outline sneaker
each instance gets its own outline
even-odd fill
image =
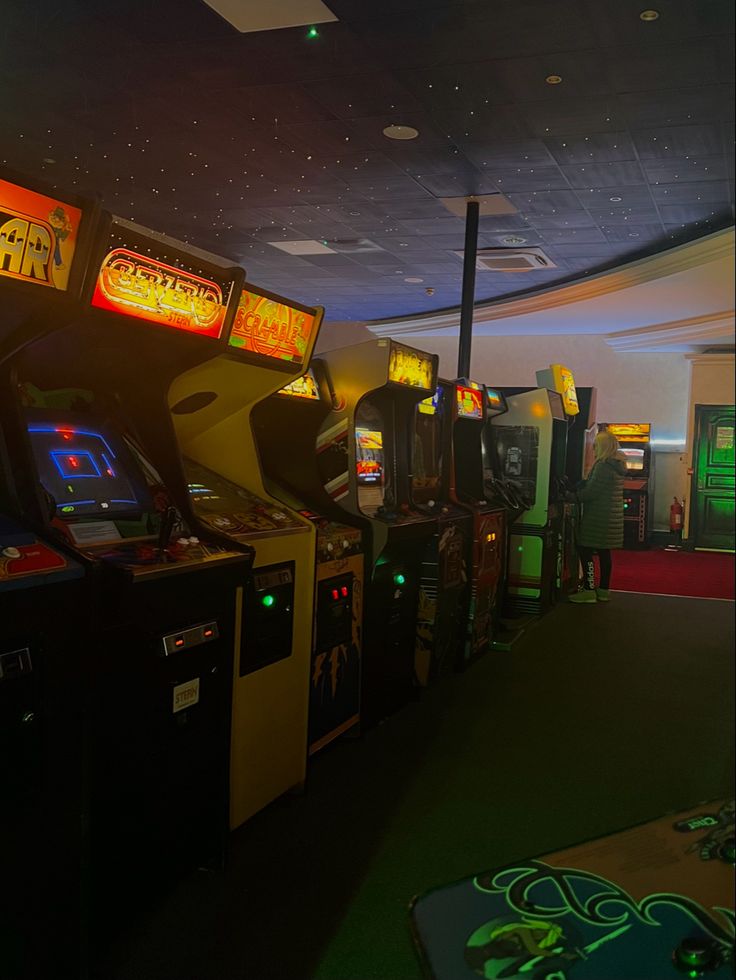
[[[608,589],[597,588],[596,591],[597,600],[601,602],[610,602],[610,590]]]
[[[569,601],[575,603],[596,603],[597,601],[596,592],[592,590],[586,589],[569,596]]]

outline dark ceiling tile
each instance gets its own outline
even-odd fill
[[[553,190],[565,190],[569,185],[559,167],[548,167],[530,168],[525,166],[509,171],[486,170],[487,179],[492,180],[500,191],[505,194],[525,192],[541,192]]]
[[[445,217],[416,219],[398,222],[401,227],[401,233],[412,236],[464,235],[465,224],[463,220],[449,215]]]
[[[713,40],[700,38],[683,42],[656,46],[644,45],[605,49],[602,53],[601,63],[607,70],[617,92],[676,89],[719,82],[717,63],[717,51]]]
[[[477,171],[467,170],[456,174],[450,173],[438,174],[415,177],[416,181],[436,197],[462,197],[470,195],[480,195],[496,193],[497,187],[492,179],[481,174]]]
[[[730,85],[704,85],[686,89],[675,89],[657,93],[647,92],[622,93],[617,97],[628,125],[633,129],[684,124],[696,122],[704,123],[732,117],[734,97],[732,84]]]
[[[612,187],[642,184],[645,180],[638,162],[632,161],[625,161],[606,164],[595,164],[575,166],[564,166],[560,168],[573,188],[589,188]]]
[[[639,158],[643,161],[669,159],[690,156],[696,158],[720,154],[722,150],[721,134],[717,125],[681,125],[672,127],[651,129],[634,132],[633,137]]]
[[[330,122],[289,124],[279,128],[287,142],[304,153],[323,158],[328,154],[338,157],[342,153],[351,153],[361,148],[360,142],[350,124],[343,121],[332,121]]]
[[[542,241],[550,244],[561,243],[579,243],[592,244],[606,241],[604,234],[596,227],[588,227],[586,228],[580,228],[558,229],[548,228],[538,232]]]
[[[503,141],[489,140],[485,142],[463,142],[462,153],[480,169],[492,168],[501,171],[513,169],[520,166],[532,167],[549,166],[555,162],[545,144],[540,140]]]
[[[517,232],[521,233],[530,229],[529,223],[522,215],[509,215],[487,216],[480,216],[479,221],[479,231],[484,234],[494,234],[498,232]]]
[[[566,243],[557,243],[549,250],[550,254],[561,259],[576,258],[587,258],[594,262],[601,262],[613,259],[617,254],[617,246],[606,241],[599,243],[576,242]]]
[[[545,140],[548,136],[589,135],[594,133],[619,132],[625,128],[624,120],[616,99],[611,97],[597,99],[569,98],[526,104],[518,108],[519,115],[525,120],[533,135]]]
[[[495,74],[493,63],[486,61],[464,63],[459,59],[456,64],[434,66],[426,70],[414,71],[398,71],[398,77],[404,86],[411,91],[423,106],[435,114],[466,112],[470,110],[480,112],[482,108],[507,103],[509,100]]]
[[[410,221],[418,219],[443,218],[448,216],[448,210],[436,199],[410,201],[403,204],[399,203],[395,205],[386,205],[385,212],[390,215],[392,221]]]
[[[228,97],[229,103],[246,117],[261,125],[296,123],[321,122],[333,119],[333,114],[316,100],[302,87],[296,84],[262,84],[233,89]],[[334,88],[334,82],[329,84]]]
[[[540,230],[549,229],[575,229],[595,226],[597,223],[587,211],[583,210],[577,211],[564,211],[554,215],[536,215],[529,218],[530,222],[533,227]]]
[[[695,182],[671,183],[661,183],[657,186],[651,186],[651,193],[654,200],[659,203],[672,205],[702,202],[707,203],[724,201],[728,198],[728,187],[726,181],[707,181]]]
[[[462,148],[467,143],[485,143],[494,139],[516,141],[528,138],[534,134],[517,107],[509,105],[483,105],[475,109],[471,107],[454,110],[437,110],[432,113],[438,124],[453,142]]]
[[[636,239],[642,244],[649,241],[656,241],[663,236],[663,228],[661,223],[650,223],[652,224],[631,225],[608,225],[602,226],[603,235],[611,242],[630,242]]]
[[[602,63],[599,52],[591,49],[586,51],[577,50],[545,54],[528,58],[505,58],[494,63],[493,70],[507,97],[506,101],[520,103],[548,101],[578,97],[607,96],[614,91],[609,81],[605,67]],[[547,84],[546,78],[553,75],[561,76],[562,82],[555,85]]]
[[[695,159],[675,161],[644,161],[642,165],[644,169],[650,184],[663,183],[674,183],[678,181],[703,181],[727,179],[729,175],[726,160],[722,157],[699,157]]]
[[[700,202],[678,205],[660,205],[659,210],[661,218],[665,225],[686,223],[691,224],[695,222],[718,220],[722,216],[728,216],[731,212],[731,207],[729,201],[706,203]]]
[[[366,179],[351,180],[349,185],[351,189],[373,202],[393,201],[395,200],[430,199],[431,194],[411,177],[406,176],[399,178],[385,178],[380,180]]]
[[[636,156],[631,139],[625,131],[616,133],[601,133],[588,136],[580,136],[549,138],[545,141],[550,153],[558,163],[567,165],[635,160]]]
[[[591,218],[599,225],[625,224],[630,225],[656,223],[661,220],[657,209],[653,204],[648,207],[622,207],[618,205],[612,205],[608,208],[603,208],[590,211]]]
[[[447,141],[444,145],[432,147],[424,147],[392,140],[392,144],[383,151],[385,155],[389,157],[405,172],[414,176],[419,175],[443,174],[449,171],[458,172],[475,172],[475,168],[460,149]]]
[[[397,177],[402,175],[404,171],[383,153],[373,150],[365,150],[358,152],[341,153],[339,157],[333,160],[326,158],[327,171],[349,181],[355,178],[366,178],[379,179],[385,177]]]
[[[577,196],[581,205],[590,210],[599,210],[612,205],[619,207],[642,207],[646,208],[652,206],[652,188],[645,184],[627,186],[583,188],[577,190]]]
[[[552,214],[562,211],[579,209],[581,202],[572,190],[555,190],[553,191],[543,191],[524,193],[512,193],[507,196],[517,209],[524,215],[543,214]]]
[[[602,46],[613,44],[624,44],[645,45],[656,50],[660,45],[679,40],[688,40],[717,32],[722,29],[729,20],[724,14],[728,5],[721,2],[697,4],[683,3],[678,0],[661,0],[656,4],[661,17],[653,22],[642,22],[639,15],[643,8],[640,0],[617,0],[616,4],[600,3],[595,0],[587,0],[586,5],[591,24],[598,42]]]
[[[382,112],[422,110],[414,95],[402,85],[394,74],[376,72],[368,74],[351,76],[341,79],[338,85],[331,79],[307,83],[304,88],[309,97],[338,117],[344,119],[372,116]]]

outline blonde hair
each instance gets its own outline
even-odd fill
[[[616,457],[619,452],[619,443],[615,436],[607,430],[603,430],[596,435],[594,443],[594,453],[597,461],[605,461]]]

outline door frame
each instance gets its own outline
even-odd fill
[[[697,486],[697,462],[699,458],[700,446],[700,441],[702,437],[702,418],[706,412],[722,410],[735,409],[734,404],[705,404],[697,403],[693,406],[694,412],[692,459],[692,473],[690,479],[690,496],[688,542],[694,551],[697,547],[696,540],[698,529],[698,508],[696,504]],[[719,551],[722,549],[701,549],[711,551]]]

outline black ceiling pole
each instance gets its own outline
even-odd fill
[[[468,200],[466,210],[465,242],[460,324],[457,378],[466,378],[470,377],[470,367],[476,263],[479,216],[479,202]]]

